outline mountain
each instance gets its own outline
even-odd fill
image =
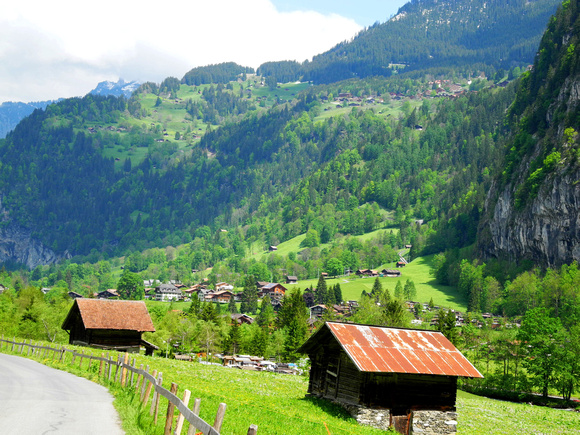
[[[4,138],[8,132],[12,130],[23,118],[31,114],[35,109],[43,109],[50,104],[54,103],[56,101],[43,101],[41,102],[33,102],[29,103],[15,102],[5,102],[0,105],[0,138]]]
[[[580,128],[580,56],[576,48],[580,42],[580,12],[577,0],[566,1],[549,24],[540,45],[533,69],[523,77],[514,103],[509,113],[514,138],[507,144],[504,167],[501,175],[496,179],[487,199],[485,218],[480,226],[479,251],[486,258],[531,259],[534,263],[549,266],[565,264],[580,260],[580,166],[579,162],[580,148],[578,132]]]
[[[377,75],[388,76],[399,71],[413,71],[434,68],[443,68],[457,70],[467,68],[481,69],[485,66],[497,69],[509,69],[515,66],[522,66],[532,62],[539,42],[549,18],[562,1],[556,0],[413,0],[400,8],[397,14],[385,23],[374,25],[362,31],[350,41],[342,42],[330,50],[314,57],[312,61],[302,64],[302,79],[320,83],[329,83],[354,77],[360,78]]]
[[[5,102],[0,105],[0,138],[4,138],[21,120],[32,113],[36,109],[44,109],[50,105],[63,99],[27,103],[17,102]],[[125,82],[122,78],[117,82],[113,82],[107,81],[101,82],[90,93],[96,95],[109,96],[107,95],[119,96],[123,95],[127,99],[131,97],[132,93],[141,85],[136,81]]]
[[[308,232],[308,244],[329,243],[342,236],[357,235],[385,225],[397,225],[400,239],[413,245],[412,256],[474,245],[486,193],[492,189],[493,173],[501,172],[506,138],[512,133],[505,125],[505,115],[511,105],[514,121],[529,103],[521,95],[514,105],[515,84],[505,86],[504,79],[518,76],[520,67],[494,74],[497,87],[479,70],[456,74],[454,79],[435,79],[428,73],[414,79],[400,75],[354,79],[317,87],[302,82],[278,85],[253,74],[251,69],[230,63],[191,70],[180,80],[170,76],[159,85],[145,82],[128,99],[90,94],[82,98],[71,98],[30,114],[0,144],[0,193],[2,201],[1,226],[14,226],[54,253],[54,258],[66,255],[99,256],[124,255],[149,248],[185,244],[215,233],[215,245],[200,249],[189,265],[198,269],[228,258],[240,269],[239,257],[254,244],[273,245]],[[292,62],[263,68],[271,73],[282,66],[290,79],[297,66]],[[227,241],[219,236],[225,228],[232,232]]]
[[[129,99],[135,90],[139,87],[141,83],[134,81],[125,82],[123,79],[119,79],[117,82],[105,81],[99,83],[96,88],[89,92],[94,95],[109,96],[119,96],[123,95],[125,98]]]

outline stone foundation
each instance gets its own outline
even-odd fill
[[[388,430],[390,423],[390,409],[375,409],[352,405],[341,405],[356,419],[359,424],[373,427],[384,430]]]
[[[414,434],[430,435],[449,434],[456,434],[457,424],[457,413],[452,411],[413,411],[412,416],[412,424],[411,433]]]
[[[457,413],[453,411],[445,411],[424,410],[420,411],[412,411],[411,427],[409,429],[409,434],[434,435],[455,435],[457,427]],[[389,429],[391,418],[391,414],[389,409],[376,409],[353,405],[341,405],[356,419],[359,424],[373,427],[384,430]]]

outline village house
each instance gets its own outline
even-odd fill
[[[399,433],[406,434],[423,432],[428,429],[429,433],[456,434],[457,415],[455,406],[458,377],[483,378],[477,370],[453,345],[442,333],[434,331],[391,328],[333,322],[326,322],[297,351],[308,354],[311,361],[311,367],[308,394],[337,402],[343,406],[360,421],[365,417],[364,423],[386,430],[392,424]]]
[[[298,280],[297,276],[291,276],[289,274],[286,278],[286,284],[296,284]]]
[[[108,289],[103,291],[95,294],[96,298],[101,299],[108,299],[117,298],[120,296],[119,295],[115,289]]]
[[[211,302],[224,303],[229,303],[230,299],[234,296],[233,292],[226,290],[222,291],[211,293],[205,296],[205,301]]]
[[[167,301],[178,300],[182,298],[182,293],[174,284],[168,283],[170,284],[162,284],[155,288],[154,297],[155,301]]]
[[[141,346],[146,348],[146,354],[151,355],[156,346],[143,340],[141,336],[143,332],[154,332],[155,330],[144,301],[106,300],[78,298],[74,302],[61,328],[69,333],[69,344],[80,345],[116,350],[122,352],[139,352]]]
[[[267,283],[259,289],[258,296],[261,298],[267,295],[269,295],[271,299],[277,299],[282,298],[287,290],[282,284],[276,283]]]
[[[325,304],[321,304],[313,306],[310,309],[311,316],[314,317],[319,318],[323,316],[328,310],[328,309]]]
[[[236,313],[235,314],[231,314],[230,317],[232,321],[232,323],[243,324],[250,324],[254,323],[254,319],[246,314]]]
[[[67,293],[70,298],[75,299],[79,298],[83,298],[84,297],[80,294],[73,291],[70,291]]]
[[[401,271],[399,270],[387,269],[383,269],[381,272],[382,275],[388,277],[400,277],[401,275]]]

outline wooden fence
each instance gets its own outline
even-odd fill
[[[165,425],[164,434],[181,434],[185,420],[189,423],[187,435],[195,435],[201,433],[205,435],[219,435],[225,414],[226,403],[220,403],[213,426],[206,422],[199,417],[201,399],[195,399],[193,409],[189,408],[191,393],[188,389],[184,390],[183,399],[177,397],[178,384],[171,383],[170,391],[162,387],[163,377],[162,373],[154,370],[150,374],[148,365],[144,370],[142,363],[139,368],[135,368],[135,359],[129,364],[129,354],[119,355],[116,362],[112,356],[103,354],[99,357],[68,349],[64,347],[56,348],[32,344],[32,340],[21,342],[5,340],[3,335],[0,341],[0,352],[4,347],[5,342],[7,348],[11,346],[11,352],[23,354],[26,347],[26,356],[38,356],[42,358],[50,358],[63,363],[67,362],[68,354],[72,355],[70,364],[74,365],[79,357],[78,365],[81,369],[83,365],[83,360],[88,360],[87,369],[90,369],[93,362],[98,362],[98,375],[100,379],[103,375],[109,382],[117,382],[123,387],[132,387],[139,398],[141,405],[146,408],[152,393],[152,398],[149,408],[149,413],[154,419],[154,424],[158,423],[160,395],[168,399],[168,406],[165,418]],[[258,427],[251,424],[246,435],[256,435]],[[173,428],[175,408],[179,411],[179,415]]]

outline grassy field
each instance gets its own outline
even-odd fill
[[[144,364],[163,373],[164,385],[167,389],[172,381],[178,384],[178,397],[187,389],[192,392],[192,398],[202,398],[200,416],[211,424],[220,403],[226,403],[227,407],[221,434],[245,434],[252,423],[258,425],[258,434],[278,434],[282,435],[305,434],[377,434],[385,432],[360,425],[338,406],[325,401],[306,397],[308,378],[304,376],[296,376],[228,369],[224,367],[153,357],[137,356],[136,365]],[[578,413],[500,401],[484,398],[459,391],[457,401],[458,423],[458,434],[580,434],[580,417]],[[141,409],[129,389],[123,390],[116,386],[112,391],[116,398],[115,403],[127,434],[163,434],[163,424],[153,425],[148,409]],[[91,371],[78,368],[78,362],[72,367],[69,355],[68,364],[52,363],[50,358],[41,362],[85,376],[94,381],[98,380],[97,365],[93,364]],[[160,415],[164,415],[167,405],[166,400],[162,398],[160,405]],[[84,348],[76,348],[88,351],[100,355],[100,351]]]
[[[416,302],[429,302],[432,298],[435,305],[461,311],[466,311],[467,302],[464,297],[457,292],[455,288],[438,284],[430,274],[430,269],[433,256],[427,256],[425,257],[419,257],[400,270],[402,274],[401,278],[383,277],[378,278],[384,288],[388,289],[394,296],[394,290],[398,279],[404,285],[405,281],[409,279],[414,282],[417,292]],[[372,288],[375,278],[366,277],[362,278],[351,275],[327,280],[327,285],[334,285],[339,282],[340,284],[344,300],[359,300],[363,290],[369,292]],[[299,281],[296,285],[303,290],[317,285],[317,279]],[[378,270],[382,270],[383,268],[394,269],[396,263],[390,263],[379,266]]]

